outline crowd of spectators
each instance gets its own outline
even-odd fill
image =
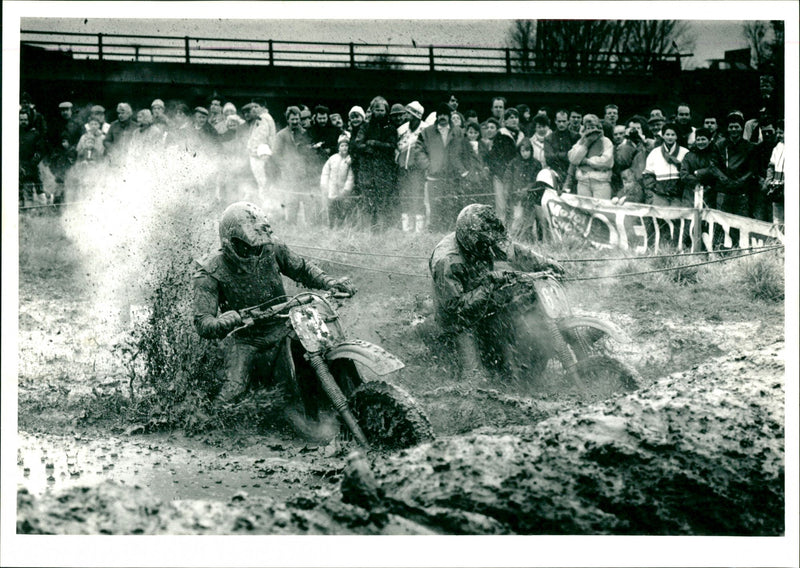
[[[292,105],[280,111],[280,130],[264,100],[252,100],[240,108],[216,95],[198,107],[155,99],[149,107],[135,110],[126,101],[115,104],[113,116],[101,105],[88,105],[79,111],[68,101],[58,104],[59,119],[49,125],[30,98],[24,95],[19,114],[20,203],[24,206],[40,201],[58,203],[69,193],[68,174],[101,163],[114,168],[167,148],[218,161],[221,170],[208,197],[227,204],[243,198],[280,212],[292,223],[351,223],[374,228],[398,227],[404,231],[449,230],[462,207],[473,202],[494,204],[500,218],[513,226],[526,227],[526,217],[536,215],[543,187],[618,203],[644,203],[663,206],[694,207],[700,195],[705,207],[776,223],[783,224],[783,122],[764,110],[750,120],[737,110],[695,119],[688,104],[680,104],[670,113],[656,107],[620,122],[620,106],[608,104],[599,115],[576,108],[541,108],[534,113],[528,105],[510,106],[502,95],[487,101],[486,117],[473,109],[462,114],[456,94],[429,112],[417,101],[390,104],[384,97],[375,96],[365,108],[354,104],[345,115],[323,106]],[[55,183],[47,190],[42,183],[42,170],[49,170]],[[541,230],[531,238],[545,238]]]

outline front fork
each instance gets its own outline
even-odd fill
[[[357,423],[348,406],[347,400],[329,370],[326,362],[320,353],[307,353],[306,357],[320,381],[321,386],[331,401],[334,407],[354,436],[358,443],[365,447],[369,445],[363,432]]]
[[[559,360],[564,368],[566,373],[578,387],[582,386],[582,382],[577,371],[577,361],[575,355],[570,349],[556,321],[545,314],[545,319],[547,330],[550,335]]]

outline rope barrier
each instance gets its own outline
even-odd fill
[[[401,255],[396,254],[374,253],[358,251],[350,251],[324,248],[298,244],[291,244],[287,243],[289,247],[314,250],[326,252],[340,253],[376,257],[380,257],[395,258],[417,260],[428,260],[429,257],[425,256]]]
[[[351,268],[394,275],[428,279],[428,275],[393,271],[360,265],[355,265],[328,259],[304,255],[305,258],[321,262],[326,262]]]
[[[731,260],[763,253],[769,250],[755,250],[757,251],[732,256],[728,256],[718,259],[697,263],[646,271],[599,276],[566,278],[563,278],[563,281],[582,281],[615,278],[621,278],[631,276],[636,276],[663,272],[667,272],[673,270],[679,270],[701,266]]]
[[[662,258],[668,258],[688,256],[706,255],[714,253],[723,253],[745,251],[758,250],[762,249],[767,250],[772,250],[785,247],[782,243],[777,245],[765,245],[761,247],[752,247],[741,249],[721,249],[706,251],[678,253],[674,254],[652,255],[624,257],[602,257],[575,259],[558,259],[559,263],[582,262],[622,261],[635,260],[644,260]]]
[[[48,204],[28,206],[24,206],[18,207],[19,211],[32,209],[45,208],[52,208],[59,207],[67,205],[71,205],[84,203],[87,201],[73,201],[71,202],[64,202]]]

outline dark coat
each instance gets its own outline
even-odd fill
[[[358,176],[355,182],[360,186],[362,194],[366,191],[380,193],[389,192],[396,188],[396,182],[397,166],[394,159],[397,145],[397,130],[389,120],[378,121],[373,118],[371,121],[363,123],[359,128],[355,141],[351,146],[352,152],[358,163]]]

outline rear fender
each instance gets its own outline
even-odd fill
[[[378,346],[368,342],[360,340],[350,340],[336,345],[326,352],[325,358],[328,360],[345,359],[349,359],[363,365],[377,375],[382,376],[405,367],[404,364],[400,359]]]
[[[617,342],[624,343],[628,341],[627,337],[618,329],[613,325],[596,318],[588,317],[563,317],[558,320],[558,326],[562,331],[566,331],[572,328],[579,327],[589,327],[597,329],[605,333]]]

